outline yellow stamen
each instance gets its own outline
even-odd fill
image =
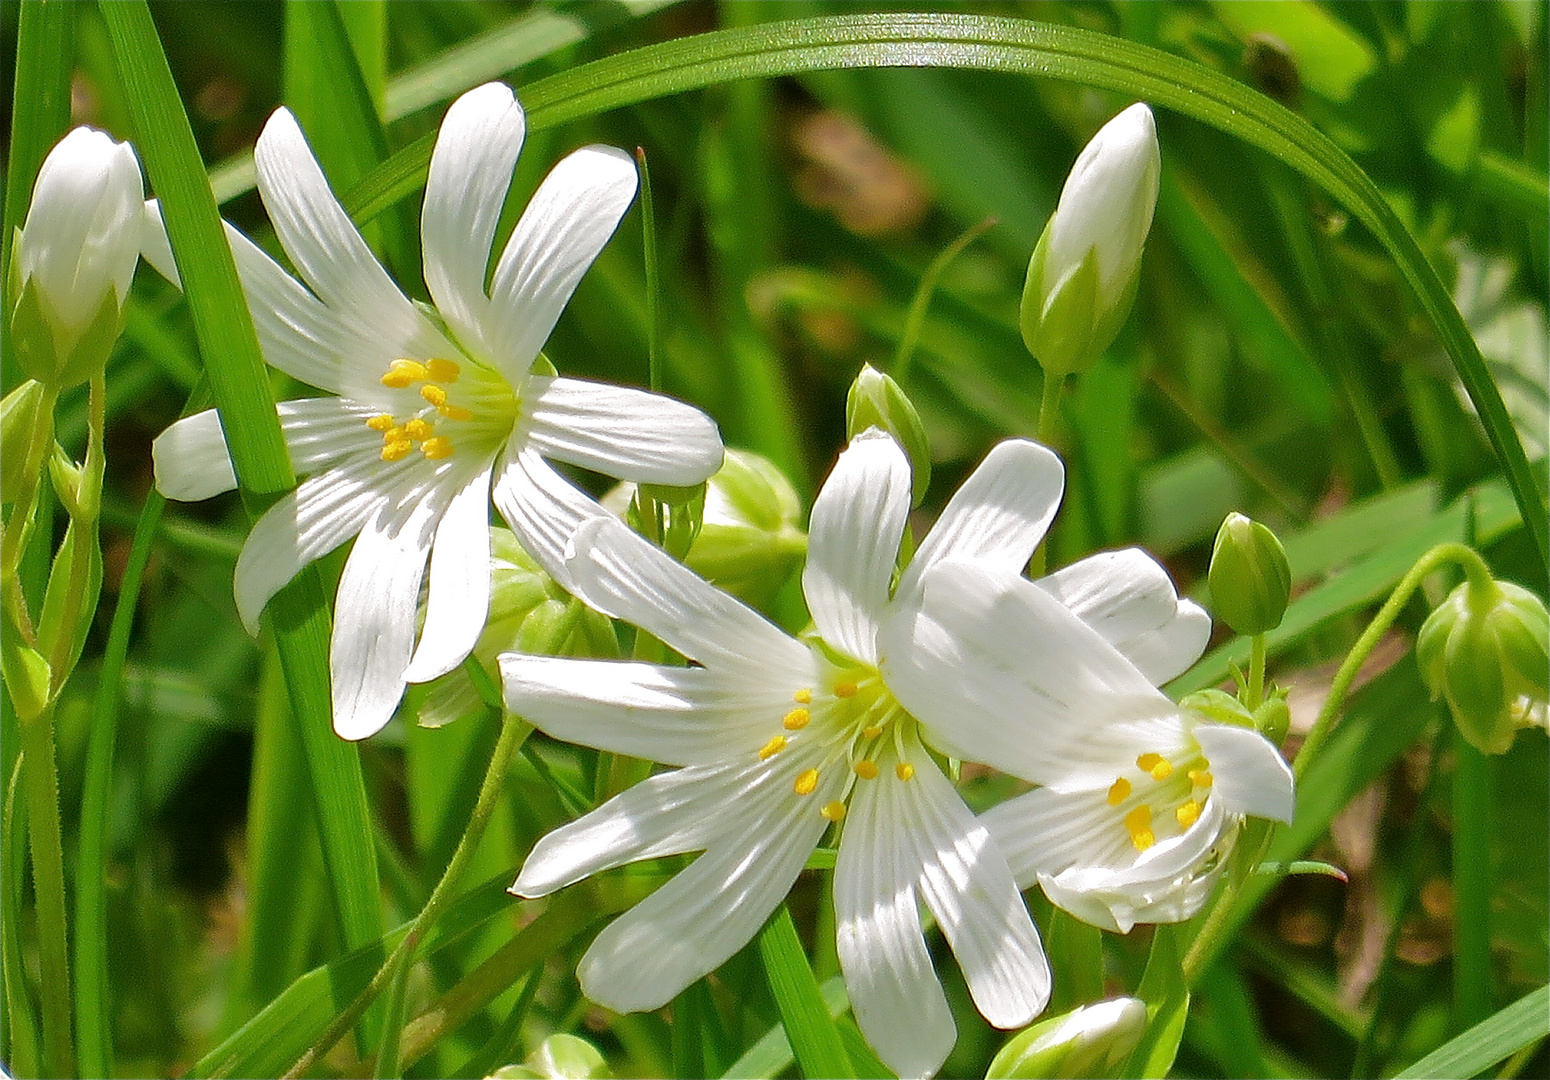
[[[1187,829],[1198,820],[1201,810],[1201,805],[1193,800],[1189,800],[1178,807],[1174,813],[1181,827]]]
[[[437,411],[443,418],[454,421],[465,421],[473,418],[473,413],[469,410],[460,406],[445,403],[436,406]]]
[[[426,362],[425,367],[430,378],[440,383],[451,383],[456,381],[460,374],[460,366],[453,361],[441,358],[432,358]]]
[[[793,695],[793,699],[796,703],[805,705],[811,703],[812,697],[812,691],[807,688],[803,688],[796,691]]]
[[[441,436],[436,436],[423,441],[421,448],[422,452],[427,459],[434,460],[440,460],[452,456],[454,449],[452,442],[448,438]]]
[[[815,790],[818,778],[818,769],[808,769],[800,774],[796,779],[793,785],[794,793],[801,796],[809,795]]]
[[[395,426],[387,429],[383,432],[384,443],[390,443],[404,441],[408,438],[404,428]]]
[[[1135,808],[1125,815],[1124,823],[1133,845],[1138,852],[1145,851],[1155,843],[1155,835],[1151,826],[1152,818],[1149,806],[1143,805]]]
[[[843,819],[846,813],[846,808],[843,802],[837,801],[833,801],[823,807],[820,812],[822,816],[832,822],[837,822]]]
[[[1118,806],[1131,794],[1132,786],[1128,779],[1122,777],[1117,779],[1108,791],[1107,800],[1109,805]]]
[[[809,723],[810,719],[809,709],[799,707],[792,710],[785,715],[782,722],[785,729],[794,731],[802,729]]]
[[[1159,780],[1166,779],[1173,771],[1173,766],[1160,755],[1155,753],[1144,753],[1137,758],[1137,765],[1143,770],[1151,774],[1154,779]]]
[[[915,770],[913,766],[906,762],[900,762],[895,767],[895,773],[899,780],[904,781],[910,780],[915,774]]]
[[[852,682],[840,682],[835,684],[833,691],[835,697],[847,699],[855,696],[858,691],[857,685]]]
[[[391,388],[406,388],[414,382],[425,379],[428,374],[426,367],[418,362],[408,359],[400,359],[392,362],[389,371],[381,377],[381,383]]]
[[[875,739],[883,733],[884,729],[883,725],[870,725],[862,729],[861,733],[864,738],[869,739]]]
[[[857,776],[867,780],[875,779],[878,774],[878,769],[875,763],[870,760],[863,759],[855,762],[852,767]]]
[[[1208,788],[1212,785],[1213,779],[1211,773],[1205,769],[1192,769],[1186,774],[1195,787]]]
[[[421,397],[433,406],[439,407],[445,404],[447,400],[447,393],[442,387],[432,384],[428,384],[421,387],[419,392]]]
[[[783,750],[786,745],[787,739],[783,736],[777,735],[772,738],[759,750],[758,755],[761,760],[766,760]]]
[[[380,454],[381,460],[388,462],[395,462],[402,459],[412,452],[413,446],[409,440],[396,440],[394,441],[385,441]]]
[[[406,422],[403,426],[403,433],[412,440],[423,441],[434,433],[434,426],[425,420],[417,417]]]
[[[379,414],[366,420],[365,423],[367,427],[375,431],[382,432],[387,432],[395,426],[394,418],[389,414]]]

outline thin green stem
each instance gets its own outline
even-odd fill
[[[1209,959],[1215,955],[1215,940],[1223,933],[1230,923],[1231,910],[1238,893],[1238,886],[1229,880],[1222,888],[1205,920],[1191,942],[1181,963],[1185,983],[1190,986],[1197,980]]]
[[[890,374],[903,387],[908,378],[913,356],[925,319],[931,298],[946,267],[975,240],[999,222],[995,217],[989,217],[971,226],[945,247],[930,263],[921,278],[907,313],[896,351],[894,364]]]
[[[21,722],[23,750],[23,780],[27,802],[38,930],[43,1038],[43,1076],[66,1077],[76,1073],[71,1031],[71,1001],[69,956],[67,940],[66,900],[55,744],[54,706],[51,701],[38,716]]]
[[[423,908],[399,944],[362,991],[337,1017],[316,1043],[309,1048],[284,1075],[291,1078],[304,1076],[337,1043],[395,976],[400,967],[406,969],[413,963],[413,955],[445,907],[453,898],[453,890],[471,861],[495,808],[513,758],[532,729],[525,721],[507,712],[503,718],[501,731],[467,828],[446,869]],[[401,1016],[389,1016],[389,1025],[401,1024]]]
[[[1045,371],[1044,376],[1038,425],[1038,440],[1047,446],[1053,446],[1060,399],[1065,381],[1064,374]],[[1036,579],[1044,575],[1048,562],[1048,539],[1047,534],[1035,550],[1029,562],[1029,575]]]
[[[1251,711],[1258,709],[1263,702],[1266,665],[1266,636],[1262,633],[1252,635],[1249,678],[1247,697],[1243,704]]]
[[[5,1047],[5,1066],[16,1076],[39,1075],[39,1042],[20,940],[19,920],[7,917],[0,921],[0,970],[3,976],[8,1041]],[[25,878],[26,843],[22,836],[27,817],[24,798],[20,794],[23,759],[18,755],[5,789],[4,812],[4,844],[0,846],[0,864],[3,868],[3,903],[5,912],[20,911]]]

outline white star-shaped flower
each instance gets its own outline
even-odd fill
[[[1053,903],[1098,926],[1125,933],[1136,923],[1180,921],[1196,913],[1214,886],[1244,815],[1290,822],[1294,807],[1293,774],[1273,743],[1251,728],[1212,722],[1178,706],[1154,688],[1165,668],[1137,665],[1100,632],[1039,584],[950,560],[927,571],[913,619],[894,622],[889,631],[914,645],[916,661],[891,681],[901,701],[913,709],[930,709],[955,700],[976,726],[974,746],[997,739],[995,762],[1002,769],[1043,786],[992,808],[981,817],[1023,888],[1040,885]],[[1031,722],[1041,732],[1037,740],[1019,737]]]
[[[508,87],[493,82],[466,93],[448,110],[432,155],[421,220],[425,280],[436,310],[414,304],[394,285],[334,196],[291,114],[282,108],[271,117],[255,148],[259,188],[279,238],[302,280],[298,282],[236,230],[226,227],[265,357],[272,366],[334,395],[283,402],[278,408],[293,467],[307,479],[258,519],[236,565],[235,590],[239,613],[251,631],[269,599],[302,567],[355,536],[336,596],[331,662],[335,730],[350,740],[374,734],[390,719],[406,684],[444,675],[469,654],[487,618],[490,585],[489,504],[492,500],[530,554],[564,585],[563,547],[579,522],[602,511],[545,463],[547,457],[634,481],[687,486],[707,479],[722,461],[716,425],[697,409],[657,394],[534,372],[535,359],[578,282],[613,232],[636,193],[637,173],[628,154],[611,147],[586,146],[560,161],[535,193],[497,261],[486,292],[486,265],[525,129],[524,114]],[[236,485],[214,410],[177,422],[154,445],[157,488],[171,499],[199,500]],[[173,281],[177,273],[155,203],[147,205],[144,256]],[[429,588],[423,629],[416,640],[416,606],[429,561]]]
[[[857,1021],[882,1060],[904,1077],[934,1073],[954,1044],[955,1027],[924,942],[918,904],[924,900],[958,958],[977,1008],[997,1027],[1031,1022],[1048,1001],[1050,969],[1004,857],[927,749],[1000,765],[995,740],[981,740],[950,680],[924,709],[905,711],[892,690],[895,674],[913,665],[915,644],[894,625],[914,617],[924,576],[944,561],[961,560],[995,574],[1018,575],[1049,525],[1061,495],[1063,469],[1053,453],[1028,441],[998,445],[952,499],[894,588],[890,586],[910,504],[910,464],[893,439],[874,430],[857,438],[840,458],[814,505],[803,587],[817,630],[811,639],[795,640],[617,523],[587,523],[577,532],[570,569],[581,597],[653,634],[699,665],[688,668],[505,655],[502,664],[508,706],[558,738],[681,767],[658,774],[538,842],[511,891],[532,898],[633,860],[704,851],[694,863],[601,933],[577,972],[588,997],[619,1011],[656,1008],[726,960],[758,931],[831,825],[841,831],[834,883],[839,956]],[[1174,601],[1166,618],[1135,611],[1116,590],[1132,560],[1124,554],[1070,573],[1064,583],[1082,609],[1156,657],[1201,650],[1198,610]],[[1007,740],[1039,742],[1039,728],[1026,720],[1005,734]]]

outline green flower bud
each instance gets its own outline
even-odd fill
[[[641,484],[635,490],[625,517],[631,527],[678,559],[683,559],[702,527],[706,487],[703,483],[685,488],[654,484]]]
[[[1147,1006],[1135,998],[1123,997],[1080,1007],[1064,1015],[1043,1021],[1019,1032],[997,1053],[986,1074],[987,1080],[1026,1078],[1115,1077],[1141,1039],[1147,1024]]]
[[[17,386],[0,404],[0,496],[7,502],[29,482],[39,478],[25,476],[33,439],[52,440],[52,407],[55,396],[41,383],[30,378]]]
[[[848,391],[846,406],[846,439],[852,439],[869,428],[876,427],[890,433],[905,451],[912,468],[912,505],[919,506],[930,483],[931,458],[928,441],[917,411],[902,389],[891,377],[866,363]]]
[[[1255,727],[1271,742],[1279,747],[1284,741],[1290,726],[1290,714],[1286,690],[1274,687],[1254,713]]]
[[[1503,753],[1511,746],[1521,719],[1528,711],[1520,702],[1544,701],[1550,694],[1550,620],[1543,602],[1530,591],[1508,582],[1490,581],[1483,583],[1466,581],[1455,588],[1423,624],[1416,643],[1417,662],[1434,699],[1443,696],[1464,738],[1484,753]]]
[[[1268,527],[1235,512],[1227,515],[1216,537],[1208,577],[1214,614],[1240,635],[1264,634],[1280,624],[1289,600],[1291,584],[1290,567],[1280,541]]]
[[[1112,119],[1092,139],[1074,164],[1057,206],[1031,257],[1022,300],[1019,323],[1026,346],[1051,378],[1085,370],[1100,358],[1123,324],[1134,299],[1142,250],[1150,227],[1158,193],[1160,161],[1153,116],[1145,104],[1136,103]]]
[[[509,1065],[492,1072],[489,1077],[503,1080],[605,1080],[612,1075],[602,1054],[588,1042],[574,1035],[558,1033],[548,1037],[521,1065]]]

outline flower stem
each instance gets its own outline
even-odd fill
[[[1488,567],[1473,549],[1459,542],[1447,542],[1433,547],[1423,554],[1401,580],[1340,666],[1332,681],[1329,693],[1294,762],[1294,774],[1300,779],[1314,759],[1318,750],[1329,734],[1361,666],[1424,578],[1441,566],[1451,562],[1463,569],[1473,589],[1494,587]]]
[[[1223,886],[1205,920],[1191,942],[1181,962],[1181,968],[1186,985],[1192,985],[1200,975],[1208,959],[1215,955],[1215,940],[1228,926],[1233,905],[1238,893],[1237,883],[1229,879]]]
[[[503,715],[501,731],[467,827],[447,867],[424,906],[397,947],[361,992],[337,1017],[316,1043],[311,1046],[284,1075],[291,1079],[305,1075],[341,1038],[402,969],[405,973],[412,964],[414,953],[452,897],[453,889],[471,861],[495,808],[513,757],[533,728],[511,713]],[[386,1019],[389,1026],[402,1025],[402,1011]],[[384,1047],[397,1042],[395,1035],[384,1033]]]
[[[1252,635],[1249,680],[1247,691],[1247,700],[1242,704],[1252,712],[1260,707],[1264,699],[1264,681],[1266,666],[1266,638],[1264,633]]]
[[[911,302],[899,340],[892,369],[889,373],[901,387],[905,385],[909,375],[915,349],[921,333],[931,298],[946,267],[977,238],[996,224],[998,219],[989,217],[971,226],[951,242],[931,262],[923,274]]]
[[[23,780],[27,802],[38,927],[43,1043],[43,1076],[66,1077],[76,1074],[71,1033],[71,999],[66,920],[66,901],[55,745],[54,707],[51,701],[38,716],[20,723],[23,747]]]
[[[1044,376],[1037,433],[1039,442],[1052,447],[1060,398],[1065,380],[1064,374],[1051,372],[1046,369]],[[1029,576],[1036,579],[1044,575],[1048,562],[1048,535],[1046,534],[1031,558],[1029,566]]]

